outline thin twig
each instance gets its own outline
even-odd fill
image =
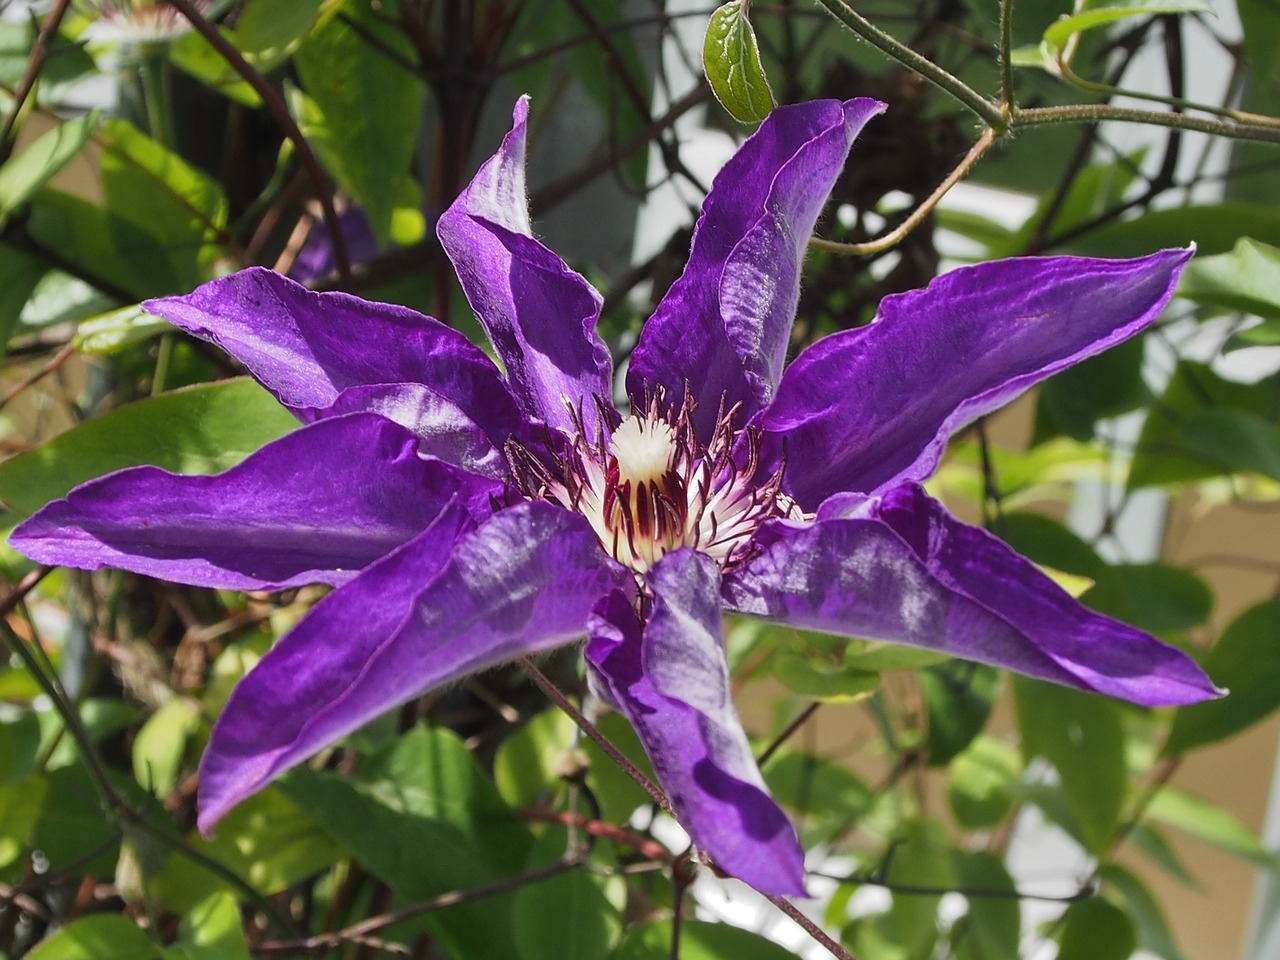
[[[70,0],[57,0],[47,15],[36,37],[18,86],[13,95],[13,103],[0,134],[0,163],[6,162],[14,146],[14,130],[28,98],[34,89],[50,46],[69,7]]]
[[[897,245],[929,215],[940,200],[962,179],[968,174],[996,140],[997,132],[988,126],[961,161],[932,193],[895,229],[874,240],[860,243],[841,243],[812,236],[809,242],[812,247],[850,255],[869,255],[883,252]]]
[[[786,899],[777,895],[768,895],[767,899],[786,915],[800,926],[808,935],[831,953],[838,960],[857,960],[854,956],[846,950],[811,919]]]
[[[34,371],[0,397],[0,409],[2,409],[18,395],[57,369],[74,354],[74,347],[71,343],[67,343],[45,364]]]
[[[773,740],[757,758],[757,766],[762,767],[791,736],[814,715],[823,701],[813,701],[781,732]]]
[[[985,98],[958,78],[877,27],[860,14],[845,0],[817,0],[837,19],[864,40],[879,49],[893,59],[917,73],[950,95],[982,119],[985,124],[1000,134],[1008,130],[1010,123],[1007,110]]]
[[[23,576],[13,590],[0,601],[0,618],[5,617],[16,608],[39,582],[55,568],[50,566],[40,566]]]
[[[441,909],[509,892],[581,867],[581,862],[575,858],[565,858],[541,868],[462,891],[452,891],[402,909],[373,916],[337,931],[295,940],[271,940],[263,942],[253,948],[254,952],[262,954],[314,953],[335,948],[345,943],[358,942],[372,934],[402,921]]]
[[[669,801],[661,789],[655,784],[613,745],[528,658],[519,658],[516,662],[535,684],[574,721],[577,726],[591,739],[667,813],[675,816]]]
[[[1253,122],[1246,123],[1190,117],[1178,113],[1118,107],[1100,104],[1078,104],[1060,106],[1033,108],[1015,108],[1012,116],[1014,128],[1019,127],[1060,123],[1092,123],[1104,121],[1130,122],[1193,131],[1231,139],[1280,144],[1280,127],[1273,118],[1259,117],[1267,123]]]

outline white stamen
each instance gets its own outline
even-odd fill
[[[652,420],[635,415],[627,418],[613,433],[609,449],[617,464],[620,482],[630,482],[637,486],[644,484],[658,484],[673,467],[677,451],[675,432],[665,420]]]

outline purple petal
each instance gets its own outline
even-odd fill
[[[411,383],[348,387],[324,414],[330,416],[363,411],[376,413],[409,429],[419,437],[419,452],[487,477],[503,480],[509,473],[508,463],[502,451],[506,438],[522,432],[523,425],[515,415],[510,420],[496,424],[491,420],[487,430],[471,418],[465,410],[447,396],[426,385]]]
[[[337,269],[332,240],[326,225],[322,219],[315,219],[301,250],[296,257],[288,275],[300,283],[322,277]],[[356,265],[372,258],[378,253],[378,245],[366,213],[361,207],[351,206],[339,215],[338,222],[350,262]]]
[[[697,846],[708,853],[722,869],[765,893],[805,896],[803,852],[789,820],[767,791],[734,708],[720,628],[717,564],[703,555],[686,548],[664,556],[647,575],[654,594],[652,611],[643,629],[625,595],[606,597],[592,618],[586,657],[596,673],[595,679],[635,728],[680,822]]]
[[[611,398],[611,361],[606,347],[595,332],[601,301],[598,293],[556,255],[532,237],[525,188],[525,141],[528,101],[524,97],[515,104],[513,126],[496,154],[480,168],[473,180],[437,223],[437,236],[454,265],[466,295],[503,363],[513,390],[526,415],[572,433],[572,424],[565,403],[581,404],[589,429],[595,423],[592,396]]]
[[[422,534],[322,600],[237,686],[213,730],[200,770],[199,827],[206,832],[231,807],[281,773],[380,714],[428,690],[504,660],[553,648],[583,636],[590,611],[600,595],[629,586],[632,577],[605,555],[585,519],[547,503],[527,503],[499,512],[475,530],[463,511],[449,510]]]
[[[203,285],[188,295],[148,301],[144,307],[193,335],[212,341],[243,363],[256,378],[304,421],[327,416],[347,388],[402,383],[424,384],[455,405],[487,432],[498,447],[521,418],[496,366],[463,335],[408,308],[366,301],[344,293],[315,293],[268,269],[255,267]],[[353,403],[342,404],[339,412],[351,412]]]
[[[726,605],[740,612],[804,628],[918,646],[1150,706],[1198,702],[1221,694],[1189,656],[1143,632],[1084,608],[1028,561],[987,532],[960,522],[913,484],[907,484],[857,504],[855,517],[822,519],[806,527],[775,523],[761,533],[762,553],[726,578],[723,593]],[[854,508],[855,497],[847,497],[844,506]]]
[[[932,474],[949,435],[978,416],[1002,406],[1030,386],[1141,331],[1160,314],[1193,250],[1169,250],[1136,260],[1102,260],[1070,257],[1009,259],[962,268],[937,279],[923,290],[886,298],[871,326],[830,336],[808,349],[786,370],[773,403],[756,421],[766,432],[763,457],[767,469],[786,457],[788,491],[808,511],[830,494],[846,491],[871,493],[905,480],[920,480]]]
[[[249,590],[276,589],[318,582],[337,584],[350,580],[359,570],[422,531],[451,500],[483,513],[490,495],[500,493],[501,485],[417,454],[418,439],[402,427],[369,413],[324,420],[274,441],[228,471],[214,476],[179,476],[149,465],[127,469],[81,485],[16,528],[10,541],[13,547],[38,562],[93,569],[109,566],[192,585]]]
[[[642,405],[654,387],[663,387],[669,400],[680,403],[687,383],[697,390],[699,434],[708,437],[723,397],[727,407],[741,401],[746,417],[769,401],[778,382],[798,301],[801,263],[813,226],[862,126],[886,107],[866,98],[847,101],[818,101],[775,109],[717,175],[696,227],[689,262],[681,278],[672,286],[645,327],[631,359],[627,381],[634,404]]]

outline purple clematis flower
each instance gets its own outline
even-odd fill
[[[195,585],[270,590],[318,581],[336,586],[239,684],[215,727],[201,766],[199,826],[206,832],[228,809],[282,772],[391,707],[479,668],[583,639],[592,686],[635,725],[683,827],[725,871],[768,893],[804,893],[803,854],[789,821],[767,792],[732,703],[721,634],[722,609],[832,633],[909,643],[1147,705],[1192,703],[1219,693],[1189,657],[1143,632],[1085,609],[998,539],[953,517],[917,485],[934,470],[948,434],[1048,376],[1143,330],[1165,305],[1190,252],[1174,249],[1136,260],[1016,259],[955,270],[921,291],[885,299],[874,324],[824,338],[783,371],[807,239],[856,134],[884,105],[864,99],[778,108],[716,178],[695,233],[689,265],[647,324],[629,363],[630,414],[615,411],[610,356],[595,331],[601,297],[530,233],[524,188],[525,101],[516,105],[513,131],[438,223],[438,234],[506,372],[459,334],[410,310],[336,294],[316,295],[265,269],[250,269],[147,308],[234,355],[306,425],[216,477],[182,477],[140,466],[83,485],[18,527],[11,543],[34,560],[95,569],[105,564]]]

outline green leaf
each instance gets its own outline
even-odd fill
[[[968,912],[958,929],[963,931],[956,940],[955,960],[999,960],[1018,957],[1021,928],[1021,911],[1018,899],[1013,896],[1006,897],[971,895],[968,899]],[[987,851],[956,854],[955,865],[958,883],[963,888],[973,890],[1002,890],[1014,893],[1016,888],[1001,858]]]
[[[307,877],[331,867],[344,853],[343,848],[327,836],[312,815],[273,786],[237,804],[218,824],[210,840],[193,831],[187,838],[187,845],[224,865],[265,895],[280,892]],[[188,912],[207,897],[230,888],[223,880],[176,853],[171,853],[151,882],[151,892],[175,912]]]
[[[1172,876],[1188,886],[1198,887],[1197,880],[1186,867],[1165,834],[1152,824],[1140,822],[1132,825],[1127,834],[1128,843]]]
[[[859,822],[870,811],[876,796],[865,782],[843,764],[784,747],[773,754],[761,771],[776,800],[797,815],[797,822],[804,847],[831,840]]]
[[[1146,809],[1145,816],[1150,819],[1174,827],[1223,851],[1269,870],[1280,870],[1280,856],[1267,850],[1253,831],[1232,814],[1204,799],[1174,787],[1166,786],[1155,797]]]
[[[1057,960],[1128,960],[1137,945],[1137,938],[1132,924],[1124,912],[1104,899],[1094,897],[1071,904],[1063,916],[1060,944]]]
[[[1230,252],[1208,257],[1198,256],[1188,265],[1179,282],[1176,295],[1196,302],[1268,318],[1280,318],[1280,248],[1243,237]]]
[[[1256,326],[1246,328],[1234,334],[1224,347],[1224,352],[1255,346],[1273,346],[1280,345],[1280,317],[1265,320]]]
[[[849,702],[865,698],[879,688],[880,675],[843,664],[806,657],[793,651],[783,650],[777,652],[773,659],[773,672],[776,679],[790,690],[806,697],[831,703]]]
[[[1236,7],[1241,22],[1244,51],[1253,73],[1251,79],[1257,86],[1257,93],[1266,96],[1271,95],[1275,84],[1280,83],[1280,20],[1274,0],[1237,0]]]
[[[1181,424],[1180,437],[1187,450],[1207,463],[1215,464],[1222,473],[1252,471],[1274,479],[1280,479],[1280,431],[1275,424],[1249,411],[1224,408],[1207,408],[1193,412]]]
[[[1091,852],[1100,855],[1110,847],[1122,811],[1127,783],[1124,730],[1118,708],[1106,698],[1015,675],[1013,688],[1024,759],[1040,756],[1052,763],[1059,773],[1062,793],[1076,822],[1082,844]]]
[[[280,782],[280,789],[305,806],[327,833],[349,848],[360,863],[406,901],[424,900],[454,891],[463,891],[515,876],[523,871],[533,843],[528,830],[505,804],[457,735],[448,731],[417,728],[360,765],[358,783],[329,772],[298,767]],[[425,916],[420,922],[446,954],[467,957],[510,957],[519,955],[511,917],[513,892],[457,906]]]
[[[555,787],[560,762],[573,742],[575,726],[571,718],[556,707],[539,714],[503,740],[494,758],[494,782],[503,799],[514,808],[532,807],[541,794]]]
[[[685,919],[680,926],[679,956],[682,960],[795,960],[794,955],[783,947],[754,933],[725,924]],[[629,926],[622,942],[611,960],[669,960],[672,955],[672,922],[668,920],[637,923]]]
[[[1074,15],[1062,17],[1045,30],[1043,37],[1044,42],[1059,48],[1064,47],[1071,36],[1092,28],[1109,24],[1124,18],[1165,14],[1198,13],[1214,13],[1212,6],[1197,0],[1139,0],[1139,2],[1090,8]]]
[[[1151,398],[1140,373],[1144,355],[1144,337],[1136,337],[1057,374],[1040,387],[1038,395],[1036,443],[1056,433],[1064,433],[1081,443],[1093,439],[1096,421],[1129,412],[1149,402]]]
[[[758,44],[742,0],[731,0],[712,12],[705,36],[703,51],[704,71],[713,92],[724,108],[736,119],[744,123],[761,122],[776,105],[760,60]]]
[[[1273,205],[1254,204],[1241,201],[1227,201],[1220,204],[1172,207],[1151,210],[1133,219],[1112,222],[1087,232],[1066,245],[1072,252],[1100,256],[1142,256],[1154,249],[1195,242],[1201,255],[1220,254],[1231,250],[1243,235],[1269,244],[1280,245],[1280,210]]]
[[[1183,437],[1183,424],[1204,409],[1225,408],[1247,411],[1265,419],[1272,417],[1280,401],[1280,378],[1273,376],[1251,385],[1226,380],[1214,373],[1208,365],[1183,360],[1178,364],[1159,402],[1151,407],[1141,432],[1127,482],[1130,490],[1158,484],[1186,482],[1222,475],[1222,463],[1207,458],[1188,448]]]
[[[60,105],[73,87],[84,80],[102,76],[92,58],[81,43],[69,41],[59,32],[52,39],[41,65],[38,83],[34,91],[36,102],[42,105]],[[27,17],[19,21],[8,20],[0,23],[0,90],[7,92],[18,89],[30,61],[39,25],[36,17]],[[6,102],[4,113],[11,107]]]
[[[325,0],[256,0],[243,6],[232,30],[218,29],[244,57],[248,63],[262,73],[270,73],[296,52],[318,21]],[[171,62],[213,89],[249,107],[257,107],[262,100],[258,94],[205,38],[194,30],[179,37],[170,47]],[[341,5],[329,4],[335,14]]]
[[[183,960],[251,960],[241,923],[240,910],[234,897],[226,892],[216,893],[196,904],[180,921],[177,940],[171,949]]]
[[[31,845],[41,850],[53,869],[72,866],[83,875],[112,876],[119,852],[119,830],[111,820],[104,816],[95,783],[81,762],[51,770],[44,775],[48,788]],[[134,809],[145,809],[146,797],[131,779],[112,776],[111,780]],[[86,854],[91,851],[93,855],[86,861]]]
[[[82,117],[61,124],[45,133],[0,167],[0,224],[29,201],[36,192],[77,154],[90,139],[98,125],[100,111],[94,110]]]
[[[0,498],[10,507],[3,520],[12,524],[84,481],[127,467],[148,463],[185,474],[212,474],[234,466],[255,450],[295,428],[298,423],[272,396],[251,380],[236,379],[174,391],[125,406],[100,418],[85,423],[20,456],[0,464]]]
[[[0,723],[0,783],[12,783],[26,778],[35,768],[41,742],[40,722],[34,713],[25,710],[20,712],[11,720]],[[0,696],[0,701],[10,702],[8,697]]]
[[[103,122],[100,140],[102,149],[101,168],[104,212],[109,216],[106,225],[116,250],[125,255],[135,274],[147,278],[148,290],[175,290],[184,292],[207,278],[224,250],[221,244],[228,217],[228,201],[218,182],[123,119],[111,118]]]
[[[79,353],[97,355],[111,355],[122,351],[173,329],[167,322],[142,309],[141,305],[129,305],[86,320],[80,324],[73,338],[73,345]]]
[[[937,911],[941,895],[899,892],[893,891],[891,909],[858,928],[852,952],[857,957],[898,956],[923,960],[931,956],[938,937]],[[894,885],[945,889],[956,886],[956,867],[947,831],[940,822],[933,820],[912,820],[903,824],[893,842],[892,855],[885,880]]]
[[[995,668],[967,661],[956,660],[926,669],[917,674],[928,710],[928,726],[925,744],[929,766],[943,766],[968,746],[987,723],[1000,685],[1000,673]]]
[[[1016,256],[1024,252],[1038,232],[1051,237],[1084,226],[1120,202],[1133,182],[1140,167],[1141,154],[1137,153],[1106,163],[1092,164],[1072,178],[1064,196],[1059,200],[1054,193],[1046,192],[1034,212],[1016,232],[1008,233],[1002,241],[993,243],[989,248],[990,257]]]
[[[589,738],[584,738],[580,744],[589,761],[587,784],[594,793],[599,804],[602,818],[616,822],[625,821],[639,807],[651,802],[647,793]],[[655,778],[648,757],[634,730],[620,714],[610,713],[597,722],[597,727],[619,751],[653,782]]]
[[[415,53],[405,33],[392,27],[367,3],[347,4],[343,18],[333,19],[316,31],[293,59],[307,98],[294,104],[302,109],[298,122],[322,161],[367,214],[375,235],[383,245],[389,240],[393,214],[409,171],[421,118],[425,91],[419,74],[407,72],[393,57],[414,61]]]
[[[38,257],[0,242],[0,360],[4,357],[10,339],[26,305],[49,269],[48,265]]]
[[[24,780],[0,784],[0,869],[15,863],[28,847],[28,842],[43,811],[48,784],[44,777],[33,774]]]
[[[952,659],[949,655],[935,651],[888,642],[861,641],[851,643],[847,649],[842,662],[844,666],[872,672],[885,672],[899,670],[915,670],[948,662]]]
[[[957,756],[948,769],[947,794],[953,813],[960,824],[970,829],[992,828],[1002,821],[1011,808],[1021,773],[1021,766],[1015,748],[992,736],[980,736],[963,752]]]
[[[1204,580],[1192,571],[1165,563],[1122,564],[1106,568],[1105,572],[1096,578],[1096,584],[1080,596],[1081,602],[1096,610],[1151,632],[1184,631],[1206,622],[1212,610],[1213,593]]]
[[[1122,899],[1127,913],[1137,930],[1140,947],[1166,960],[1187,960],[1176,943],[1161,905],[1137,876],[1129,870],[1117,864],[1107,864],[1101,868],[1099,876],[1102,883],[1115,889]]]
[[[1272,598],[1245,611],[1229,625],[1204,662],[1206,671],[1215,683],[1229,690],[1229,695],[1221,699],[1183,706],[1178,709],[1161,754],[1171,756],[1226,739],[1250,727],[1280,707],[1280,659],[1276,655],[1276,641],[1280,634],[1280,598]]]
[[[513,914],[514,931],[522,960],[604,960],[619,940],[623,927],[621,911],[614,904],[605,888],[613,879],[578,868],[520,888],[515,895]],[[529,871],[549,866],[566,853],[568,837],[565,828],[557,827],[545,832],[535,845],[527,867]]]
[[[994,528],[996,533],[1019,553],[1038,564],[1067,573],[1095,580],[1104,575],[1107,566],[1090,544],[1059,521],[1042,514],[1026,512],[1009,512],[999,518]]]
[[[174,789],[189,738],[200,728],[202,721],[197,705],[184,698],[175,697],[162,705],[151,715],[139,730],[134,740],[132,754],[134,777],[141,786],[162,799],[168,796]]]
[[[131,919],[115,914],[96,914],[74,920],[40,943],[26,955],[27,960],[153,960],[161,955],[158,947]]]

